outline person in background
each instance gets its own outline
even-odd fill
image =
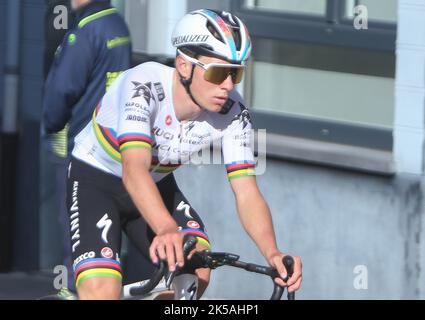
[[[56,52],[45,83],[42,117],[42,135],[49,152],[49,158],[55,167],[57,200],[59,204],[59,218],[63,227],[63,241],[65,245],[64,264],[68,269],[68,283],[70,291],[75,291],[73,273],[73,262],[71,256],[69,218],[68,211],[66,207],[66,192],[67,170],[70,159],[70,152],[73,148],[75,135],[90,121],[95,106],[119,74],[131,67],[131,40],[128,28],[124,20],[115,8],[106,0],[71,0],[70,5],[74,19]],[[53,19],[48,18],[55,14],[51,11],[58,5],[64,4],[64,1],[49,1],[47,17],[48,28],[52,28]],[[69,290],[65,288],[58,294],[69,295]],[[48,56],[46,52],[45,69],[48,64]],[[62,36],[58,32],[56,40]]]

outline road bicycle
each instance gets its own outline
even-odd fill
[[[193,235],[185,236],[183,248],[184,256],[186,257],[185,267],[181,268],[177,266],[175,272],[169,272],[166,261],[160,261],[155,270],[150,278],[142,281],[129,284],[123,286],[121,300],[155,300],[163,294],[172,291],[174,292],[174,300],[196,300],[197,296],[198,280],[194,272],[197,268],[209,268],[213,270],[226,266],[232,267],[240,269],[269,277],[274,285],[272,294],[269,300],[280,300],[284,292],[285,288],[278,285],[273,279],[280,277],[276,269],[269,266],[260,265],[241,261],[239,255],[225,252],[215,252],[207,250],[195,252],[189,261],[187,257],[196,245],[197,241]],[[284,280],[286,283],[293,273],[294,261],[291,256],[287,255],[283,259],[283,263],[287,271],[287,276]],[[64,300],[59,295],[51,295],[40,298],[40,300]],[[287,300],[295,300],[295,292],[287,292]]]
[[[271,267],[244,262],[239,260],[239,255],[225,252],[214,252],[206,250],[192,254],[192,258],[185,263],[190,272],[182,270],[177,266],[175,272],[169,272],[166,262],[161,261],[156,270],[149,279],[143,281],[125,285],[122,292],[122,299],[126,300],[133,299],[153,300],[165,291],[174,290],[174,300],[196,300],[197,296],[197,278],[193,271],[199,268],[209,268],[214,270],[220,267],[227,266],[241,269],[270,277],[274,285],[272,294],[269,300],[280,300],[284,292],[284,288],[275,283],[274,279],[279,277],[278,271]],[[183,248],[185,258],[196,244],[196,238],[192,236],[186,236]],[[282,259],[288,274],[285,282],[292,276],[293,272],[294,261],[292,257],[288,255]],[[295,292],[289,293],[287,296],[288,300],[295,300]]]

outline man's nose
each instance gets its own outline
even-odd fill
[[[222,82],[221,87],[226,90],[230,92],[232,89],[233,91],[234,85],[231,74],[229,74],[226,79]]]

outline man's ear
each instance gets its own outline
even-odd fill
[[[190,71],[191,73],[190,66],[191,64],[185,59],[180,55],[179,54],[176,58],[175,63],[177,71],[184,77],[182,78],[188,79],[190,76]]]

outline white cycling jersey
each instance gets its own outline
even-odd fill
[[[226,167],[229,179],[253,175],[255,166],[250,137],[252,127],[248,111],[237,91],[232,91],[227,102],[220,113],[203,111],[195,121],[179,121],[174,113],[172,89],[174,69],[155,62],[148,62],[137,66],[121,74],[109,89],[94,111],[92,121],[76,136],[72,156],[92,166],[119,177],[122,175],[121,152],[130,148],[149,148],[152,152],[151,176],[156,183],[183,164],[192,163],[205,164],[211,160],[208,152],[211,145],[220,146],[224,163]],[[217,162],[216,154],[213,163]]]

